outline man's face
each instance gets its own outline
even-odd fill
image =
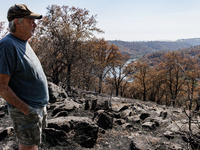
[[[22,37],[23,35],[23,38],[28,40],[32,35],[33,37],[34,31],[37,26],[35,22],[35,19],[24,18],[24,19],[20,24],[19,22],[19,26],[18,30],[20,31],[21,35]]]

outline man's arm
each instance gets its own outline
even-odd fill
[[[8,84],[10,79],[10,76],[5,74],[0,74],[0,94],[4,100],[8,102],[8,103],[22,111],[25,115],[28,115],[29,111],[29,106],[17,96],[14,92],[9,86]]]

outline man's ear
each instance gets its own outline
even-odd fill
[[[19,21],[16,17],[14,20],[15,26],[18,26],[19,25],[18,21]]]

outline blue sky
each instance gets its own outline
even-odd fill
[[[100,38],[102,37],[106,40],[138,41],[172,40],[192,38],[200,38],[200,0],[0,0],[0,21],[6,21],[7,11],[12,4],[27,4],[32,11],[40,14],[45,15],[47,11],[46,7],[49,5],[56,4],[60,6],[65,5],[69,6],[73,6],[81,8],[85,8],[90,11],[90,15],[97,15],[97,20],[98,22],[97,27],[105,31],[106,32],[96,36]]]

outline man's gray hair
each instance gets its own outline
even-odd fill
[[[15,20],[13,20],[9,22],[9,31],[14,33],[16,31],[16,27],[14,21]],[[23,22],[24,18],[16,18],[18,19],[18,23],[19,23]]]

